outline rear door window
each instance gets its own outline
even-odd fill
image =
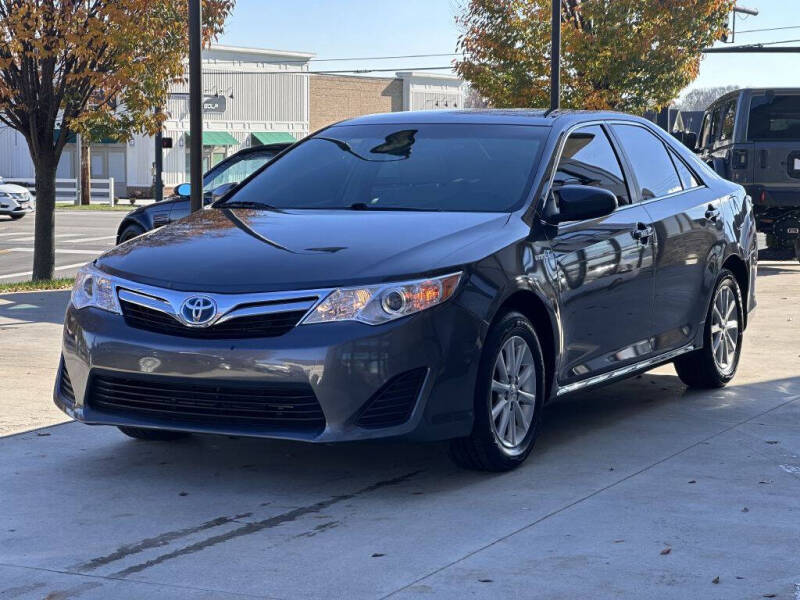
[[[795,140],[800,139],[800,94],[762,94],[751,97],[748,122],[748,141],[772,141]]]
[[[641,200],[647,200],[675,193],[683,189],[679,176],[663,142],[653,133],[641,126],[617,124],[613,126],[622,147],[630,162],[641,192]]]
[[[620,206],[630,203],[630,196],[619,160],[605,132],[602,127],[595,125],[581,128],[571,133],[565,143],[554,180],[554,188],[572,184],[595,186],[608,190],[616,195]]]

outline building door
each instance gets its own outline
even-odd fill
[[[105,144],[91,146],[91,179],[107,179],[113,176],[115,189],[114,194],[118,197],[125,197],[127,194],[126,171],[126,151],[124,145],[117,145]]]

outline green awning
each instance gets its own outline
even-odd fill
[[[288,132],[253,132],[252,135],[259,144],[288,143],[293,143],[298,140]]]
[[[203,146],[232,146],[239,145],[239,141],[233,136],[227,132],[211,131],[203,131],[202,136]],[[187,132],[186,137],[186,142],[188,146],[190,140],[190,136]]]
[[[91,141],[90,144],[121,144],[125,142],[109,137],[105,137],[98,141]],[[77,142],[77,137],[75,133],[70,133],[67,139],[66,143],[71,144]],[[60,134],[60,128],[56,128],[54,131],[54,140],[57,140]]]

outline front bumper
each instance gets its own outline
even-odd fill
[[[33,213],[35,208],[33,201],[20,203],[14,200],[0,199],[0,214],[4,215],[21,216],[29,213]]]
[[[472,428],[474,388],[481,336],[480,320],[453,300],[413,316],[379,326],[350,322],[301,325],[279,337],[229,340],[188,339],[128,327],[123,317],[94,308],[75,309],[71,304],[66,313],[63,337],[62,365],[55,385],[54,398],[56,405],[76,420],[89,424],[120,425],[208,433],[329,442],[388,437],[411,437],[415,439],[443,439],[467,435]],[[317,431],[296,431],[277,426],[236,425],[224,420],[198,422],[180,417],[105,410],[92,401],[91,381],[108,374],[188,386],[211,381],[247,385],[310,386],[324,414],[324,427]],[[387,382],[398,375],[420,368],[428,369],[407,421],[387,427],[362,427],[356,422],[362,411]],[[68,373],[69,392],[65,395],[64,370]]]

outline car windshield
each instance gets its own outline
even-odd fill
[[[800,140],[800,94],[764,94],[755,96],[751,99],[748,129],[748,139],[753,141],[776,140]]]
[[[211,191],[220,186],[227,183],[239,183],[256,171],[268,161],[275,156],[275,152],[260,152],[252,154],[247,154],[225,165],[218,169],[214,169],[204,177],[203,186],[206,191]]]
[[[374,124],[334,126],[303,142],[271,164],[235,193],[229,201],[236,204],[260,203],[268,207],[293,209],[419,210],[504,212],[520,205],[528,191],[548,128],[535,126],[439,124]]]

